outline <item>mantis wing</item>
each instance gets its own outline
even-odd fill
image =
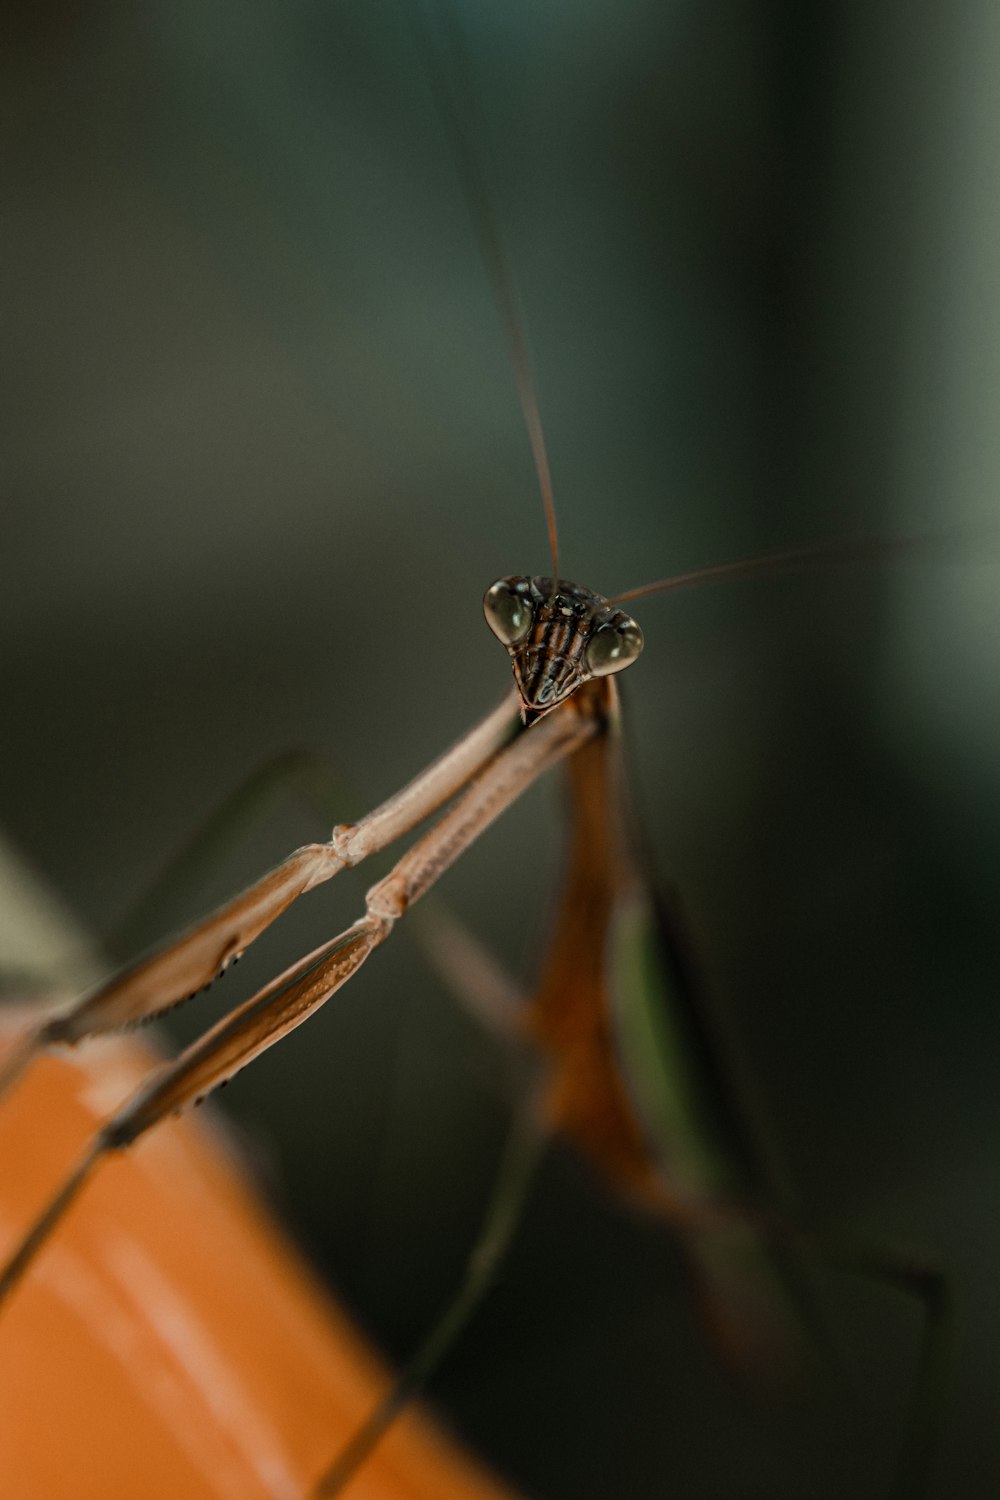
[[[552,1060],[549,1108],[553,1124],[569,1137],[618,1193],[681,1232],[697,1297],[710,1334],[725,1364],[744,1376],[788,1376],[806,1352],[790,1258],[765,1241],[763,1227],[773,1204],[752,1134],[713,1038],[702,993],[684,941],[678,914],[655,900],[628,837],[617,694],[611,679],[593,685],[607,695],[607,733],[594,738],[568,761],[571,829],[566,874],[551,944],[528,1016],[528,1029]]]

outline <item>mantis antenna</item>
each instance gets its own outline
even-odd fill
[[[454,14],[445,8],[436,13],[436,37],[428,13],[411,15],[426,74],[440,116],[509,347],[518,395],[530,443],[545,517],[552,568],[552,599],[559,588],[559,551],[556,512],[548,457],[522,302],[488,185],[486,171],[489,137],[476,97],[466,89],[459,98],[460,80],[469,76],[460,29]],[[803,566],[871,561],[912,549],[915,539],[840,537],[674,575],[615,595],[607,603],[619,604],[639,597],[704,584],[792,571]],[[471,127],[478,124],[478,140],[474,148]],[[447,67],[447,53],[455,60],[455,68]]]
[[[483,124],[479,130],[479,153],[473,148],[466,122],[481,120],[481,113],[470,90],[460,102],[454,77],[468,76],[461,59],[462,41],[456,19],[451,13],[439,15],[440,44],[432,37],[427,16],[413,18],[426,73],[445,132],[510,351],[518,395],[529,438],[546,521],[554,589],[559,577],[559,550],[553,490],[533,368],[526,335],[523,308],[512,267],[488,187],[483,163],[486,157],[488,134]],[[445,48],[456,58],[457,66],[450,70],[444,65]]]
[[[677,574],[615,595],[607,602],[618,604],[643,596],[711,583],[791,572],[801,567],[817,564],[839,564],[872,561],[912,549],[932,539],[925,537],[894,538],[860,537],[835,537],[754,557]]]

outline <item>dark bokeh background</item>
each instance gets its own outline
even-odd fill
[[[686,893],[713,983],[808,1215],[937,1251],[954,1269],[963,1317],[957,1387],[941,1461],[940,1495],[995,1495],[1000,1476],[995,1403],[1000,1376],[997,858],[1000,815],[996,489],[1000,373],[999,14],[989,1],[853,4],[467,1],[470,86],[490,123],[499,204],[528,309],[570,575],[610,593],[665,573],[839,533],[960,532],[914,560],[649,600],[640,609],[648,650],[626,685],[637,791],[654,860]],[[0,90],[3,103],[0,820],[90,925],[106,933],[197,822],[272,752],[303,743],[329,751],[350,815],[397,786],[499,696],[507,666],[481,621],[480,592],[497,574],[546,568],[540,510],[498,321],[403,6],[383,0],[73,4],[7,6]],[[819,1392],[788,1412],[747,1410],[711,1369],[671,1246],[613,1210],[571,1162],[548,1169],[503,1282],[434,1387],[451,1420],[502,1469],[542,1498],[879,1494],[913,1350],[914,1318],[889,1295],[829,1280],[830,1317],[847,1328],[858,1406]],[[502,1129],[500,1064],[400,935],[327,1011],[228,1091],[226,1105],[311,1251],[395,1352],[409,1350],[457,1276],[481,1211]],[[444,893],[524,978],[539,950],[558,843],[558,792],[536,790],[445,883]],[[177,1034],[355,915],[363,884],[311,897]],[[322,827],[292,803],[237,849],[200,901],[234,887]]]

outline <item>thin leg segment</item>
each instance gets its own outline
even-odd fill
[[[495,1281],[523,1215],[523,1211],[548,1134],[536,1096],[523,1099],[516,1112],[494,1187],[477,1238],[468,1258],[462,1282],[405,1368],[400,1372],[383,1397],[318,1482],[310,1500],[329,1500],[341,1494],[400,1414],[418,1396],[444,1360]]]
[[[395,841],[446,802],[503,748],[520,727],[516,693],[511,693],[485,719],[403,789],[355,824],[336,827],[328,843],[304,846],[254,884],[179,937],[136,961],[83,999],[78,1005],[26,1034],[8,1054],[0,1071],[0,1098],[39,1052],[54,1043],[70,1043],[152,1019],[211,984],[279,915],[301,895]]]
[[[368,891],[365,914],[350,928],[297,963],[221,1021],[148,1080],[105,1125],[83,1159],[25,1236],[0,1274],[0,1302],[11,1291],[103,1157],[132,1143],[163,1119],[196,1103],[307,1019],[343,985],[390,932],[396,920],[429,889],[444,871],[537,776],[585,743],[601,727],[598,716],[570,700],[497,755],[455,805],[398,862],[389,875]]]

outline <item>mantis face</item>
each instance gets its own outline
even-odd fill
[[[644,644],[641,628],[620,607],[576,583],[544,577],[511,576],[494,582],[483,597],[487,623],[509,653],[526,723],[530,723],[560,704],[588,680],[623,670],[640,655]]]

